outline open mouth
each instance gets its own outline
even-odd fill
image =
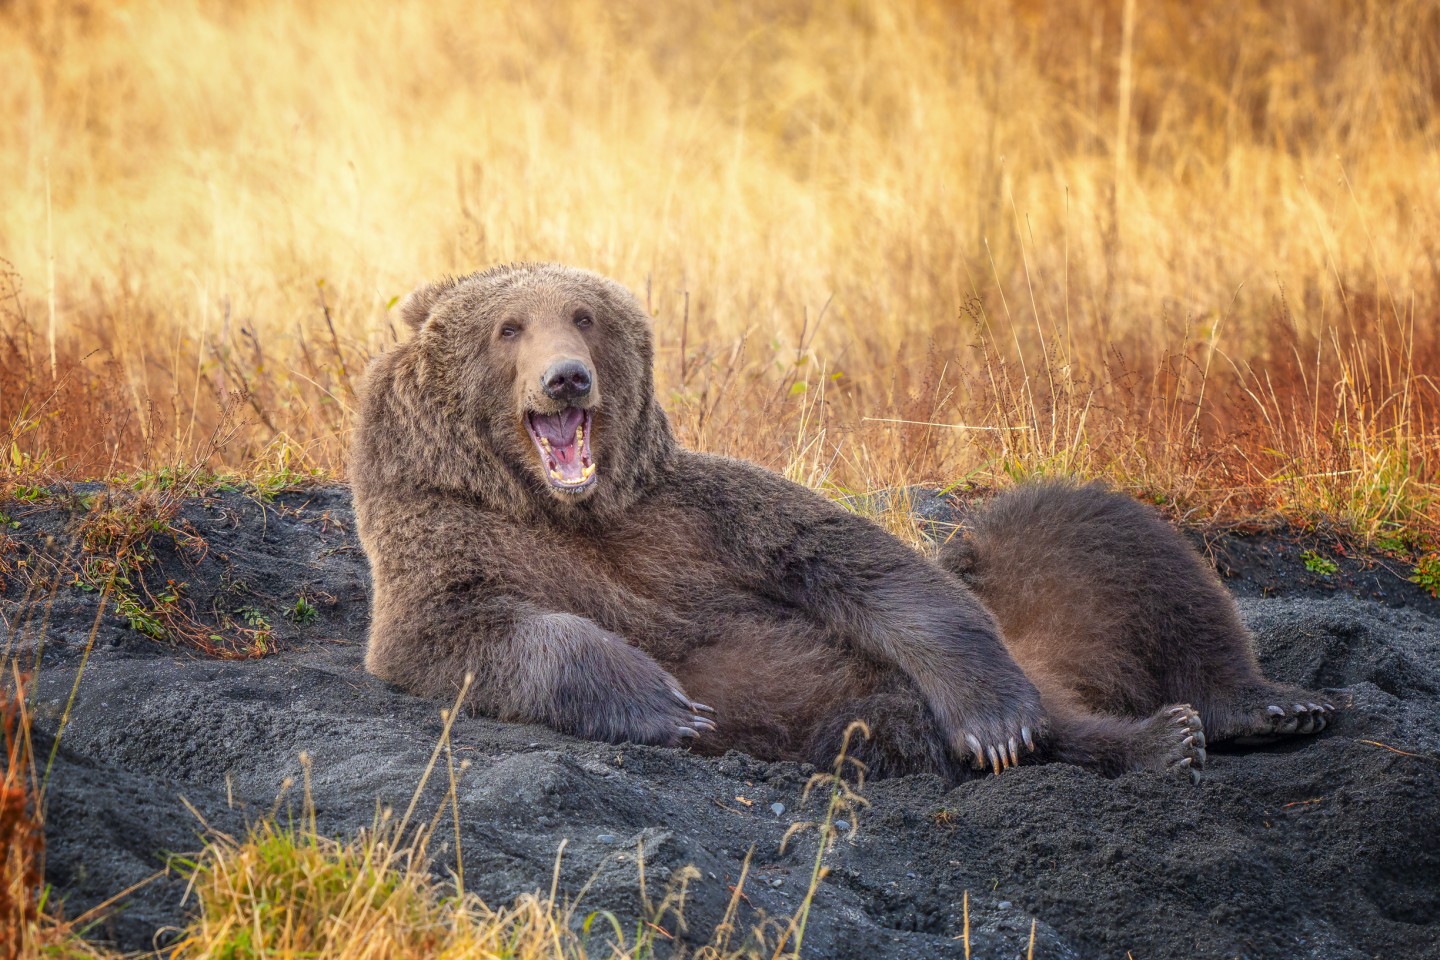
[[[591,411],[571,407],[554,414],[528,413],[524,418],[528,433],[535,445],[552,488],[570,493],[580,492],[592,486],[596,480],[596,467],[591,456],[590,443],[592,427]]]

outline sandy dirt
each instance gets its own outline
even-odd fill
[[[1037,958],[1297,958],[1440,957],[1440,605],[1381,564],[1347,555],[1331,577],[1305,571],[1298,542],[1282,536],[1225,534],[1204,542],[1238,597],[1270,676],[1316,688],[1344,688],[1351,708],[1323,735],[1256,750],[1214,752],[1199,786],[1147,774],[1108,780],[1069,766],[1030,766],[948,790],[931,777],[868,782],[855,836],[836,844],[805,940],[812,958],[963,957],[961,894],[969,892],[973,957],[1023,957],[1034,918]],[[299,752],[311,754],[319,827],[340,836],[372,823],[377,801],[404,809],[441,730],[440,704],[416,700],[369,678],[361,668],[369,581],[343,487],[286,493],[269,504],[234,492],[187,500],[175,524],[205,543],[156,534],[146,583],[183,582],[182,602],[197,621],[220,624],[258,610],[271,623],[274,653],[256,661],[218,661],[140,634],[106,604],[49,789],[47,874],[72,916],[161,868],[166,851],[195,851],[204,832],[182,797],[214,828],[233,832],[272,807],[285,777],[300,777]],[[815,847],[810,837],[779,851],[785,829],[820,812],[800,800],[810,769],[734,755],[711,761],[677,750],[585,743],[539,728],[462,717],[453,730],[457,754],[471,762],[458,788],[466,884],[495,902],[547,886],[563,839],[562,889],[570,895],[594,877],[584,904],[637,916],[636,850],[642,847],[652,891],[687,863],[698,867],[679,941],[703,942],[723,911],[747,850],[755,854],[741,919],[792,914],[805,891]],[[97,594],[66,585],[57,592],[39,645],[39,610],[13,575],[0,599],[0,640],[40,663],[34,690],[38,744],[47,752],[96,616]],[[28,504],[10,504],[9,562],[65,553],[92,487],[80,487]],[[184,881],[171,876],[127,898],[95,933],[130,949],[149,947],[185,918]],[[916,510],[940,533],[964,512],[945,500],[920,496]],[[306,625],[285,619],[303,593],[319,614]],[[422,800],[426,819],[444,797],[437,785]],[[454,849],[444,848],[436,869],[454,864]]]

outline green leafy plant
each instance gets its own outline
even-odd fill
[[[252,606],[243,606],[235,611],[249,627],[254,629],[268,631],[272,629],[272,625],[269,619],[259,608]]]
[[[1339,568],[1338,563],[1325,556],[1314,551],[1306,551],[1301,554],[1301,558],[1308,571],[1328,577],[1337,572]]]
[[[287,619],[297,625],[304,625],[314,622],[318,617],[320,611],[302,594],[297,599],[295,604],[286,614]]]
[[[183,591],[189,584],[167,581],[165,588],[150,598],[154,602],[147,605],[142,597],[137,593],[131,580],[118,574],[114,579],[113,588],[116,599],[116,613],[125,619],[132,629],[157,640],[167,640],[171,634],[166,625],[170,618],[177,613],[177,606]]]
[[[248,651],[252,656],[262,656],[270,652],[273,633],[273,623],[260,609],[253,606],[242,606],[236,612],[248,627],[242,631],[250,636]]]
[[[28,503],[34,503],[49,497],[49,491],[44,487],[28,484],[19,484],[14,489],[12,495],[17,500]]]
[[[1419,559],[1416,564],[1412,575],[1409,580],[1419,585],[1434,597],[1440,598],[1440,553],[1431,553]]]

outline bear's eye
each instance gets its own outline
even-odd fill
[[[517,336],[520,332],[520,327],[518,323],[508,321],[503,323],[499,330],[499,336],[506,339],[511,339]]]
[[[592,326],[594,322],[593,316],[587,312],[580,312],[575,315],[574,320],[574,324],[581,329],[586,329]]]

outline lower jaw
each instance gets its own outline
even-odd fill
[[[596,475],[592,472],[588,477],[577,483],[570,483],[563,480],[556,481],[553,477],[549,478],[548,484],[552,492],[563,497],[573,497],[591,491],[596,485]]]
[[[543,459],[540,466],[546,473],[549,486],[555,492],[562,495],[574,495],[591,489],[597,481],[597,468],[593,461],[587,465],[583,466],[578,474],[568,474],[556,466],[552,466]],[[576,457],[581,456],[577,451]]]

